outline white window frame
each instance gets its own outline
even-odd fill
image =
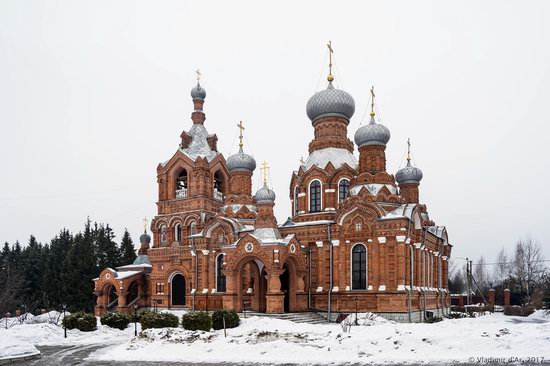
[[[308,184],[308,212],[312,213],[311,208],[311,186],[313,182],[318,181],[320,184],[320,210],[313,213],[322,212],[323,212],[323,184],[321,180],[319,179],[312,179]]]

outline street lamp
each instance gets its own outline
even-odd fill
[[[137,304],[138,303],[134,304],[134,316],[135,332],[135,337],[137,337],[137,306],[138,308]]]
[[[66,318],[65,314],[67,306],[68,305],[64,304],[62,305],[63,309],[63,318],[64,334],[64,338],[67,338],[67,333],[66,322]]]

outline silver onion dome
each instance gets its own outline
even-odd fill
[[[313,122],[319,118],[333,116],[342,117],[348,120],[353,116],[355,109],[355,102],[352,96],[348,93],[342,90],[333,88],[332,82],[329,82],[327,89],[315,93],[309,100],[306,107],[306,112],[309,119]]]
[[[151,240],[151,236],[145,232],[140,236],[139,241],[140,239],[140,243],[143,243],[150,244]]]
[[[257,203],[274,203],[276,196],[274,191],[268,188],[266,184],[264,184],[264,186],[257,191],[255,196]]]
[[[226,163],[227,168],[231,174],[231,172],[240,171],[244,171],[252,173],[256,167],[256,163],[255,159],[251,156],[245,153],[240,149],[238,153],[233,155],[229,156]]]
[[[354,139],[356,144],[359,148],[363,146],[372,145],[377,145],[386,146],[391,136],[389,129],[385,126],[375,122],[374,114],[371,114],[371,119],[369,124],[363,126],[358,129],[355,134]]]
[[[193,100],[204,100],[206,96],[206,92],[204,88],[201,87],[199,83],[197,83],[197,84],[191,91],[191,96]]]
[[[423,173],[419,168],[412,166],[409,159],[405,167],[397,171],[395,178],[399,185],[404,184],[410,183],[417,184],[420,182],[423,177]]]

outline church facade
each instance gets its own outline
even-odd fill
[[[268,185],[264,174],[264,187],[252,193],[252,177],[256,167],[256,160],[243,150],[242,135],[239,152],[226,158],[217,150],[217,135],[206,132],[204,107],[206,92],[199,82],[191,91],[193,106],[191,128],[180,135],[181,141],[174,155],[157,167],[158,197],[158,212],[150,224],[151,237],[146,231],[140,238],[141,246],[135,263],[113,269],[106,267],[95,280],[96,315],[114,310],[132,312],[134,307],[201,310],[230,309],[272,313],[320,311],[334,318],[340,313],[373,312],[397,321],[423,321],[430,314],[440,315],[449,310],[448,265],[451,248],[445,227],[439,226],[429,217],[426,205],[420,202],[419,185],[423,175],[421,170],[412,166],[409,152],[406,166],[393,174],[386,170],[385,148],[390,139],[390,130],[378,121],[374,112],[374,92],[370,122],[357,130],[354,136],[355,144],[348,138],[348,125],[354,113],[355,103],[351,95],[332,86],[333,77],[329,74],[327,88],[313,95],[305,108],[315,132],[309,146],[309,156],[291,175],[289,189],[292,216],[285,223],[278,223],[273,212],[276,195]]]

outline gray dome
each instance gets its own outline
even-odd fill
[[[240,171],[253,172],[256,167],[256,162],[254,158],[249,155],[244,153],[242,149],[236,154],[232,155],[228,157],[226,164],[227,168],[229,172]]]
[[[262,188],[257,191],[255,196],[257,203],[274,203],[276,197],[275,192],[270,189],[265,185]]]
[[[375,123],[374,115],[371,115],[371,119],[370,123],[366,125],[359,128],[356,132],[354,138],[356,144],[359,148],[363,146],[372,145],[378,145],[385,146],[390,139],[391,134],[389,130],[386,126],[379,124]]]
[[[308,117],[312,122],[321,117],[334,116],[346,118],[348,120],[353,116],[355,109],[355,103],[353,97],[348,93],[342,90],[336,89],[333,87],[332,82],[329,82],[327,89],[315,93],[309,100],[306,107],[306,112]]]
[[[410,160],[408,160],[406,167],[401,169],[396,173],[395,178],[399,185],[404,184],[411,183],[418,184],[423,177],[423,173],[419,168],[415,167],[410,164]]]
[[[206,92],[205,89],[200,86],[201,85],[197,83],[197,84],[191,91],[191,96],[193,100],[204,100],[206,96]]]
[[[145,232],[140,236],[140,243],[143,243],[150,244],[151,240],[151,239],[150,235]]]

